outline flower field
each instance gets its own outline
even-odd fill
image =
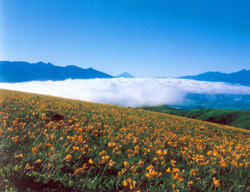
[[[0,191],[132,191],[250,191],[250,131],[232,127],[219,125],[191,119],[137,109],[117,106],[100,104],[27,93],[5,90],[0,90],[0,118],[1,122],[0,133]]]

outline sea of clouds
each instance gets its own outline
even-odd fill
[[[129,79],[121,78],[116,78],[112,79],[103,79],[73,80],[69,79],[64,81],[36,81],[20,83],[0,83],[0,88],[6,89],[17,90],[27,92],[43,94],[81,100],[88,101],[134,107],[146,105],[158,105],[162,104],[171,105],[179,105],[183,103],[185,98],[185,95],[189,93],[208,94],[245,94],[250,95],[250,87],[230,84],[219,82],[211,82],[182,79],[173,79],[169,78],[155,79],[151,79],[133,78]]]

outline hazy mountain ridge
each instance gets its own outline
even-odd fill
[[[221,82],[225,82],[233,84],[239,84],[247,86],[250,86],[250,70],[243,69],[243,70],[236,72],[230,73],[212,72],[207,72],[192,76],[183,76],[178,78],[186,79],[190,79],[202,81]]]
[[[81,79],[104,78],[113,78],[113,76],[107,74],[96,70],[92,68],[90,68],[84,69],[73,65],[65,66],[67,67],[56,66],[50,63],[47,64],[42,62],[34,63],[32,64],[28,62],[17,61],[17,62],[4,61],[0,61],[0,82],[9,82],[13,83],[18,82],[38,81],[42,81],[53,80],[53,81],[69,79]]]

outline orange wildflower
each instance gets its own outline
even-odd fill
[[[91,159],[89,159],[89,163],[92,164],[94,164],[94,161]]]
[[[126,180],[123,181],[123,185],[125,188],[128,184]]]
[[[215,176],[214,178],[213,176],[213,182],[216,187],[220,186],[220,180],[216,180]]]
[[[125,167],[129,167],[129,165],[127,161],[124,161],[123,163]]]
[[[166,172],[171,173],[171,169],[169,167],[166,171]]]
[[[38,164],[40,164],[42,162],[41,159],[39,159],[35,162]]]
[[[111,159],[108,164],[109,166],[113,166],[113,162],[114,163]]]
[[[23,158],[23,154],[22,153],[16,156],[14,157],[17,158]]]
[[[69,160],[72,159],[72,155],[67,155],[65,158],[65,160]]]

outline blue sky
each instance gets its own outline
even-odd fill
[[[184,75],[192,75],[208,71],[234,72],[243,69],[250,69],[250,1],[246,0],[178,0],[166,1],[154,0],[0,0],[0,60],[37,62],[41,61],[50,62],[58,66],[75,65],[85,68],[91,67],[112,75],[117,75],[126,71],[137,77],[176,77]]]

